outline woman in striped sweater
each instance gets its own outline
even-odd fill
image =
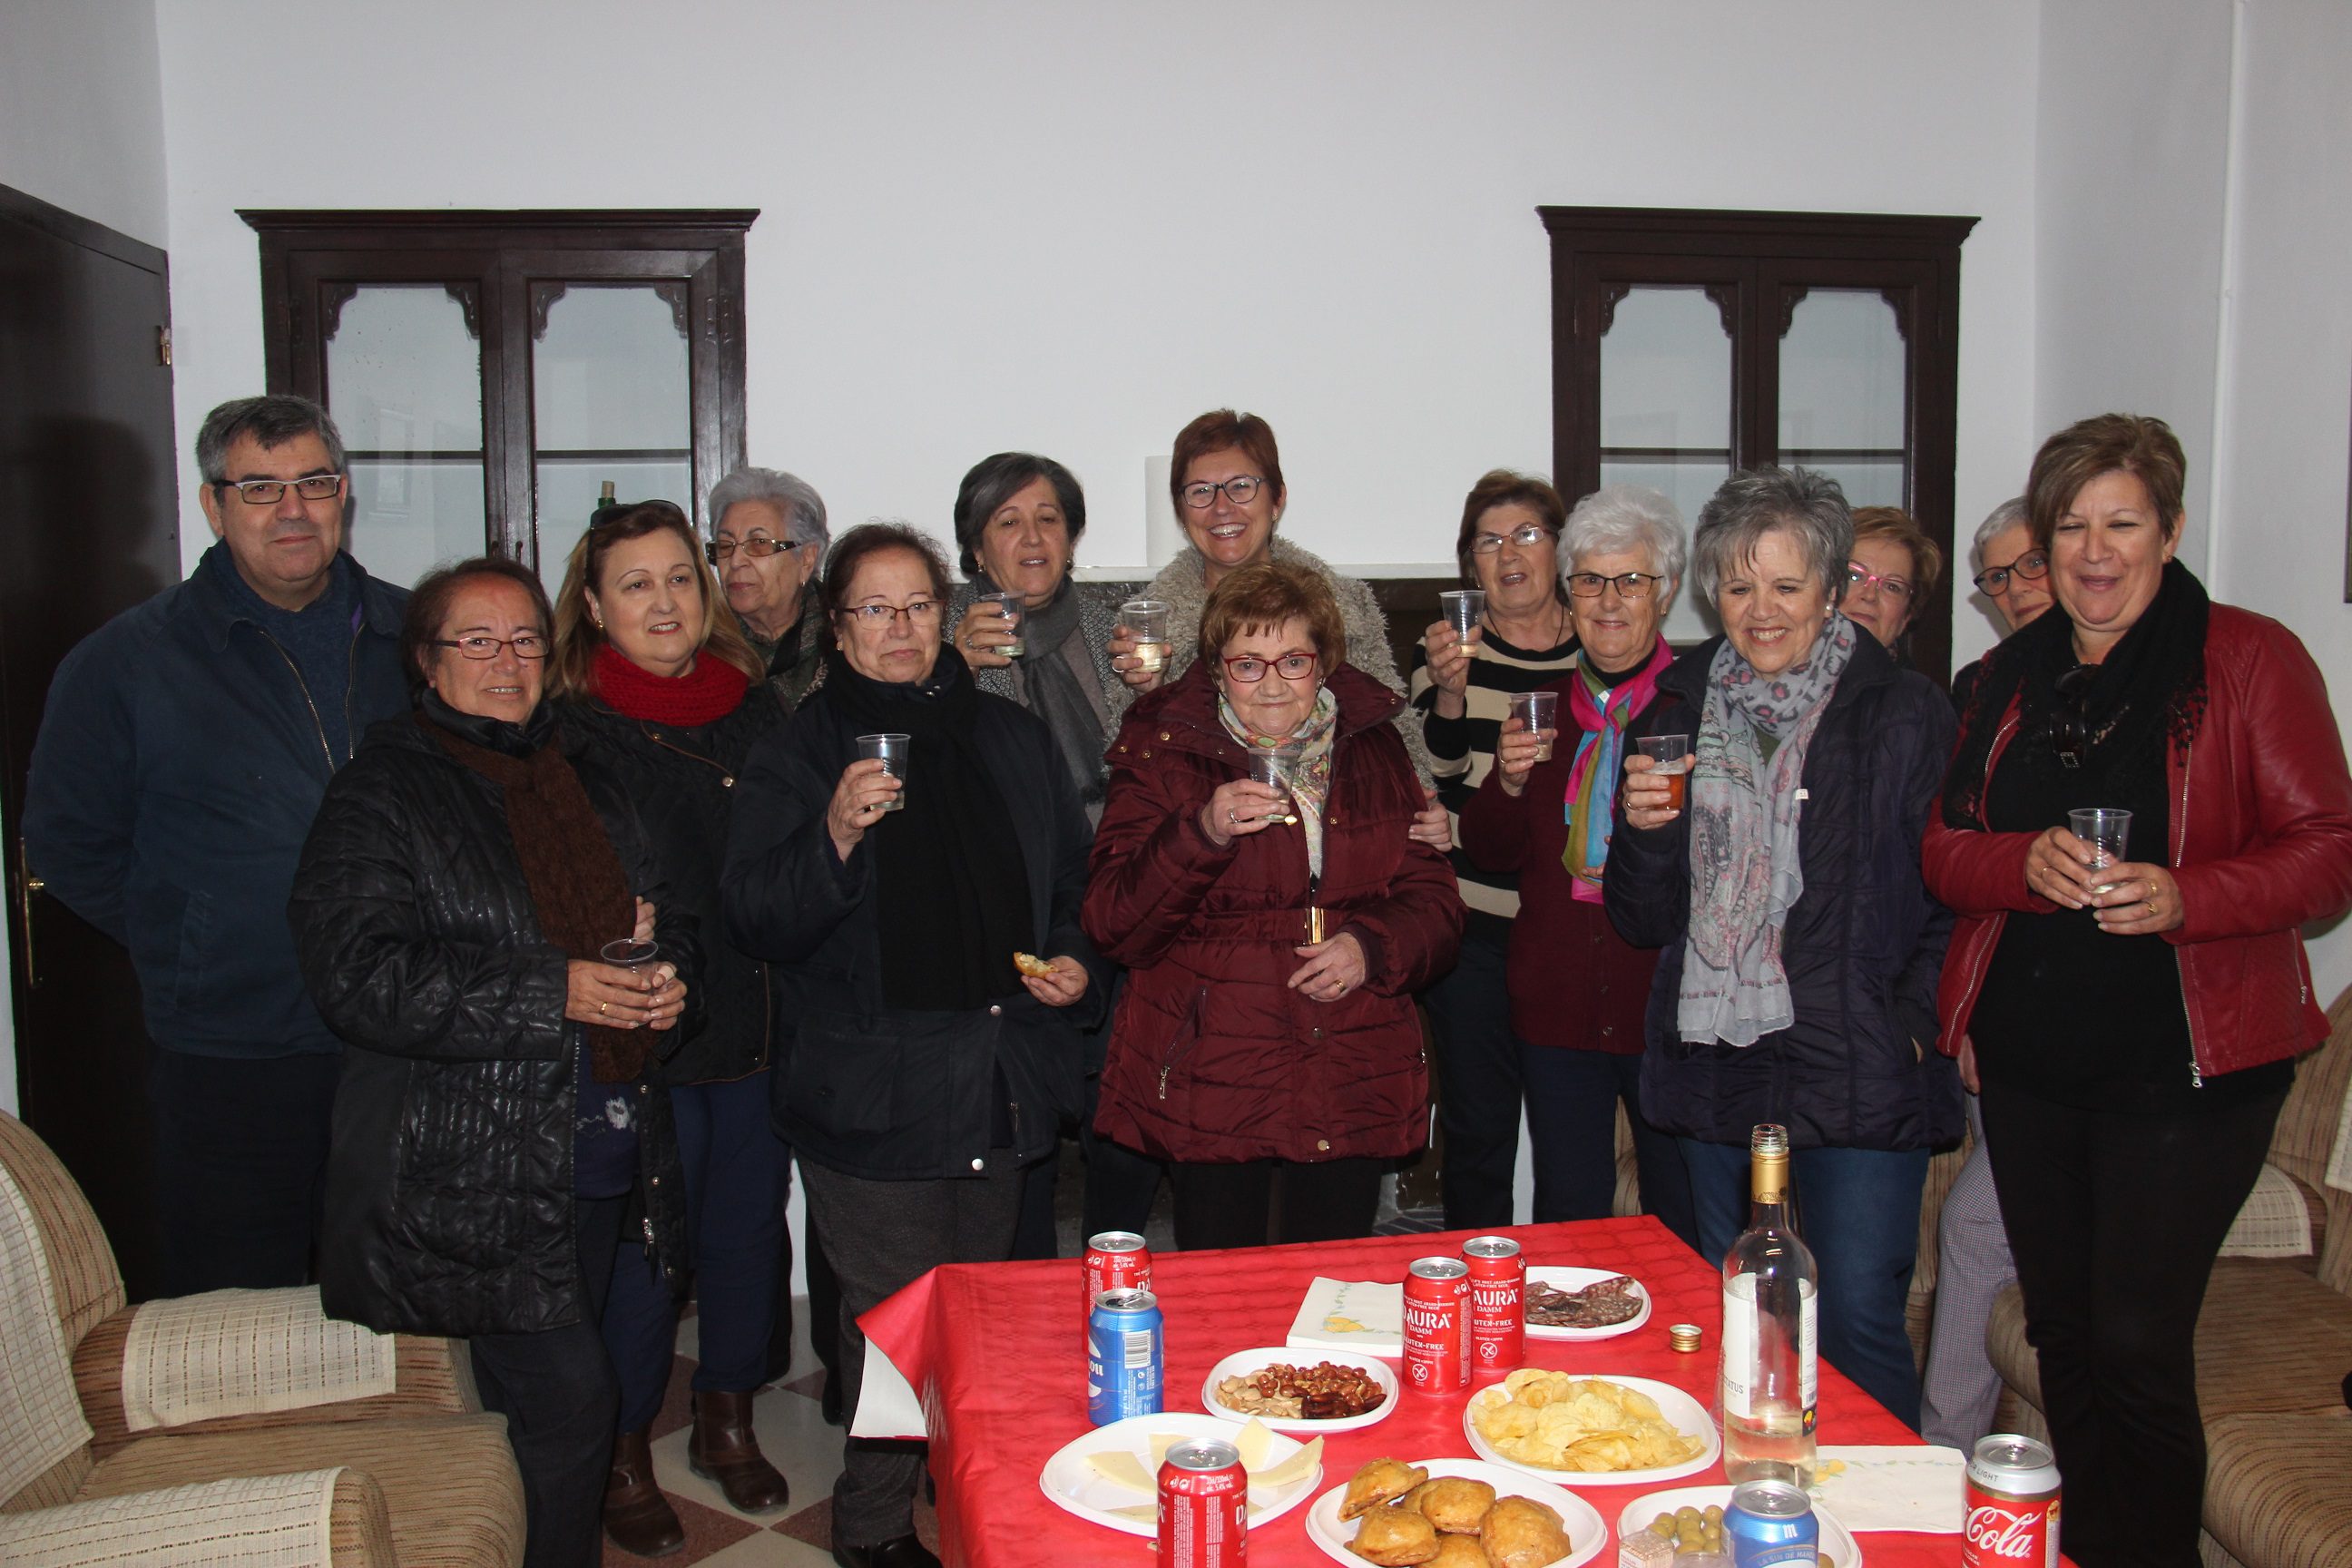
[[[1574,669],[1577,646],[1559,570],[1558,542],[1567,511],[1554,487],[1538,478],[1497,468],[1482,477],[1466,497],[1455,548],[1463,584],[1486,592],[1485,613],[1466,644],[1444,620],[1427,627],[1409,679],[1440,795],[1459,844],[1459,816],[1488,773],[1511,695],[1549,686]],[[1517,875],[1480,870],[1457,848],[1451,856],[1469,917],[1456,967],[1424,995],[1438,1037],[1437,1079],[1444,1151],[1442,1178],[1448,1228],[1491,1228],[1510,1224],[1523,1085],[1506,982],[1507,950],[1518,903]]]

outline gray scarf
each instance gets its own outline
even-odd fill
[[[1108,749],[1111,717],[1095,667],[1094,653],[1082,636],[1081,599],[1068,578],[1045,606],[1027,611],[1021,626],[1024,650],[1012,667],[1015,700],[1043,719],[1052,731],[1089,817],[1096,817],[1105,792],[1102,760]],[[973,576],[976,593],[998,592],[982,572]]]
[[[1689,790],[1690,915],[1678,1000],[1678,1033],[1685,1041],[1747,1046],[1795,1022],[1780,944],[1788,913],[1804,891],[1799,848],[1801,780],[1810,742],[1855,646],[1856,627],[1834,612],[1805,660],[1774,676],[1759,675],[1725,639],[1712,659]],[[1777,742],[1767,760],[1758,731]]]

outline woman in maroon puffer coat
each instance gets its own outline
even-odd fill
[[[1465,917],[1450,867],[1436,850],[1408,837],[1423,793],[1391,719],[1402,699],[1346,663],[1346,631],[1328,586],[1311,570],[1269,563],[1230,574],[1205,605],[1199,646],[1215,652],[1132,707],[1113,746],[1107,806],[1097,837],[1082,923],[1103,952],[1131,970],[1102,1077],[1098,1132],[1171,1163],[1178,1246],[1189,1249],[1369,1235],[1384,1162],[1420,1150],[1427,1137],[1428,1070],[1412,995],[1452,965]],[[1251,745],[1297,747],[1284,791],[1247,777]],[[1309,942],[1310,910],[1319,911],[1322,941]]]

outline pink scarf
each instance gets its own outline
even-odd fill
[[[1641,670],[1604,690],[1592,678],[1581,658],[1575,676],[1567,683],[1570,718],[1580,731],[1563,804],[1569,836],[1562,861],[1572,876],[1572,895],[1577,900],[1596,903],[1602,901],[1601,879],[1605,865],[1615,790],[1623,770],[1622,734],[1633,716],[1643,710],[1655,697],[1658,679],[1673,660],[1672,649],[1661,635]]]

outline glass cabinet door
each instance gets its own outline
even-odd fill
[[[530,354],[533,420],[532,469],[535,526],[540,572],[552,592],[561,584],[566,559],[586,527],[605,480],[622,502],[666,499],[693,517],[695,509],[686,284],[682,281],[578,283],[540,279],[530,284],[533,332]]]
[[[1600,483],[1636,483],[1662,491],[1674,500],[1687,524],[1732,470],[1733,342],[1715,293],[1703,285],[1632,287],[1614,305],[1601,340]],[[1670,612],[1664,635],[1676,641],[1704,638],[1709,629],[1686,591]]]
[[[1778,453],[1780,463],[1820,471],[1839,481],[1851,506],[1906,506],[1909,492],[1906,429],[1907,350],[1894,304],[1875,288],[1815,288],[1797,289],[1779,353]]]
[[[404,585],[437,562],[478,554],[484,547],[485,474],[480,345],[469,286],[430,281],[358,285],[325,323],[325,401],[346,444],[352,475],[348,548],[372,575]]]

